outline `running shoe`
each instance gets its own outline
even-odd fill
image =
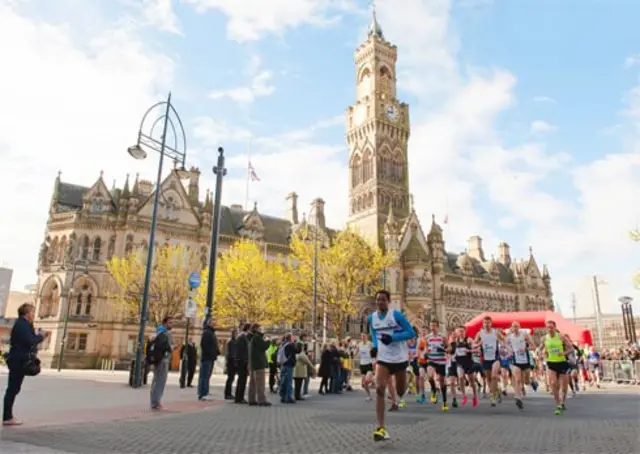
[[[398,411],[399,409],[399,408],[398,404],[394,403],[393,402],[389,409],[390,412]]]
[[[475,407],[477,407],[479,403],[478,397],[477,396],[473,396],[472,402],[472,406]]]
[[[447,403],[443,403],[442,406],[442,410],[443,412],[447,412],[449,409],[449,407]]]
[[[390,437],[385,429],[381,427],[381,428],[376,429],[373,433],[373,440],[377,442],[381,441],[385,441],[390,439]]]
[[[562,411],[566,411],[566,406],[563,402],[560,407],[561,407]]]
[[[562,415],[563,411],[562,407],[561,406],[557,406],[554,412],[554,413],[557,417],[558,416]]]
[[[533,380],[531,383],[531,387],[535,393],[536,391],[537,393],[538,385],[537,381]]]
[[[398,407],[401,408],[405,408],[406,406],[406,401],[403,399],[401,399],[398,404]]]
[[[452,407],[454,408],[458,408],[458,405],[457,400],[455,397],[452,401]]]
[[[438,399],[437,398],[437,394],[434,392],[432,392],[430,396],[430,402],[434,404],[436,404]]]
[[[466,395],[462,397],[461,404],[463,406],[467,405],[468,401],[468,397]]]
[[[421,395],[419,400],[418,403],[423,404],[426,402],[426,397],[423,393],[423,395]]]
[[[521,410],[523,410],[523,403],[521,399],[517,398],[516,397],[515,402],[517,407]]]

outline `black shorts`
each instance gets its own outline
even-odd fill
[[[373,364],[361,364],[360,367],[360,372],[363,376],[370,372],[373,372]]]
[[[458,372],[460,372],[460,370],[462,370],[464,374],[470,374],[474,372],[475,366],[473,362],[466,362],[462,361],[464,362],[458,362],[457,365]]]
[[[385,367],[388,371],[389,375],[394,375],[401,372],[406,372],[408,365],[408,360],[400,363],[390,363],[381,361],[377,361],[377,367]]]
[[[419,375],[419,367],[417,361],[418,360],[414,360],[410,362],[410,365],[415,376]]]
[[[458,375],[458,367],[457,363],[453,362],[455,363],[451,363],[449,367],[447,369],[447,376],[450,377],[457,377]]]
[[[473,372],[481,374],[484,372],[482,364],[473,362]]]
[[[531,365],[527,362],[527,363],[520,364],[518,363],[514,363],[513,366],[516,367],[522,371],[528,370],[531,369]]]
[[[562,375],[567,374],[569,370],[569,365],[567,361],[562,361],[564,362],[547,362],[547,367],[549,371],[552,371]]]
[[[493,364],[499,361],[496,359],[493,360],[484,360],[482,364],[482,367],[484,371],[488,371],[491,372],[493,368]]]
[[[436,374],[442,377],[446,377],[446,366],[447,365],[443,364],[436,363],[429,361],[426,366],[433,368],[434,369]]]

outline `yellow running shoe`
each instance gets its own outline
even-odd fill
[[[449,407],[447,403],[443,403],[442,406],[442,411],[447,412],[449,409]]]
[[[399,408],[405,408],[406,406],[406,401],[403,399],[401,399],[398,404]]]
[[[437,394],[432,392],[430,396],[430,402],[434,404],[437,403]]]
[[[377,442],[389,440],[390,438],[386,430],[386,429],[381,427],[381,428],[376,429],[373,433],[373,440]]]

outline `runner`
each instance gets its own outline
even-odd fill
[[[515,401],[518,408],[523,410],[524,386],[529,381],[530,367],[531,369],[529,353],[535,346],[530,336],[526,333],[520,332],[520,324],[516,321],[512,322],[511,332],[507,338],[507,342],[510,349],[513,353],[514,360],[512,365],[513,385],[516,396]]]
[[[587,356],[587,361],[589,366],[589,370],[590,386],[596,385],[597,388],[600,388],[600,374],[601,360],[600,355],[592,345],[589,349],[589,352]]]
[[[507,396],[507,389],[510,384],[511,380],[511,375],[512,353],[509,347],[507,346],[506,341],[501,341],[503,342],[499,342],[498,351],[498,355],[500,363],[500,372],[503,385],[501,392],[501,394],[499,389],[498,399],[501,403],[501,395]]]
[[[419,403],[425,403],[426,399],[425,392],[425,379],[428,362],[427,355],[426,330],[422,329],[420,336],[418,340],[417,359],[418,364],[419,368],[419,372],[417,382],[417,391],[419,395],[416,400]]]
[[[455,329],[449,337],[448,340],[450,347],[447,354],[447,363],[446,367],[447,371],[447,375],[449,383],[449,389],[451,390],[452,402],[452,408],[458,408],[457,395],[457,391],[459,387],[458,374],[458,368],[455,353],[455,349],[450,346],[456,339],[456,334]]]
[[[409,376],[409,392],[416,396],[416,400],[420,399],[417,390],[417,378],[419,375],[419,369],[417,359],[417,341],[415,338],[408,341],[407,342],[409,354],[409,366],[408,370]],[[417,332],[416,328],[413,326],[414,332]]]
[[[457,368],[458,380],[462,397],[461,403],[463,407],[467,404],[468,400],[465,390],[465,381],[468,381],[473,393],[472,406],[477,408],[478,404],[478,394],[475,374],[474,373],[474,363],[472,357],[472,346],[469,338],[467,338],[464,326],[459,326],[456,330],[456,337],[451,346],[451,351],[454,357]]]
[[[565,401],[568,385],[568,374],[567,376],[568,366],[566,356],[572,349],[570,342],[565,336],[561,336],[557,330],[555,321],[549,320],[547,324],[548,333],[545,337],[544,344],[544,348],[547,360],[549,383],[556,405],[555,415],[561,415],[566,408]]]
[[[569,386],[572,392],[572,397],[576,397],[577,393],[579,390],[577,376],[578,378],[578,358],[577,353],[578,349],[577,345],[572,343],[572,349],[566,356],[568,364],[568,373],[569,377],[568,380]]]
[[[483,362],[482,357],[481,346],[472,344],[472,355],[474,378],[476,382],[478,391],[482,387],[483,398],[486,398],[486,390],[487,386],[483,371],[482,364]]]
[[[359,354],[360,358],[360,362],[361,384],[367,395],[366,400],[371,401],[371,396],[370,387],[373,377],[373,360],[371,356],[372,343],[369,340],[368,334],[364,333],[361,336],[361,342],[357,345],[355,354]]]
[[[439,332],[439,323],[436,319],[430,322],[430,332],[427,336],[426,340],[427,344],[427,356],[428,360],[427,371],[427,376],[431,388],[430,403],[437,404],[436,376],[437,376],[443,401],[442,406],[442,411],[448,411],[446,379],[446,352],[448,349],[448,342],[446,337]]]
[[[385,394],[390,378],[395,377],[396,391],[401,399],[406,389],[407,382],[406,369],[408,365],[408,354],[407,341],[415,336],[413,329],[408,321],[400,311],[389,309],[390,293],[385,290],[379,290],[376,294],[376,301],[378,308],[369,318],[372,342],[371,356],[376,359],[376,407],[377,427],[374,431],[373,436],[374,442],[391,439],[385,427]]]
[[[475,343],[481,346],[484,358],[483,363],[483,370],[485,379],[489,386],[491,394],[491,406],[495,408],[499,393],[498,387],[500,378],[500,371],[501,367],[497,357],[498,342],[504,340],[502,333],[492,328],[492,320],[490,316],[486,316],[483,321],[483,327],[477,335],[475,339]]]

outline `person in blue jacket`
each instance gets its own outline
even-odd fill
[[[14,426],[21,425],[22,422],[14,418],[13,411],[15,400],[21,389],[22,384],[25,377],[25,367],[31,356],[37,349],[37,345],[44,341],[44,335],[40,333],[36,334],[33,326],[33,322],[35,313],[35,306],[29,303],[24,303],[18,309],[18,318],[13,325],[10,337],[10,349],[6,357],[6,362],[9,370],[7,386],[4,398],[3,415],[3,426]]]
[[[379,290],[376,294],[377,311],[370,315],[369,320],[372,343],[371,356],[376,359],[376,405],[377,427],[373,434],[374,441],[380,441],[390,439],[385,427],[385,409],[386,391],[390,378],[395,377],[396,392],[401,400],[407,387],[408,348],[407,341],[415,337],[415,333],[411,325],[404,315],[398,310],[389,309],[390,293],[385,290]]]

